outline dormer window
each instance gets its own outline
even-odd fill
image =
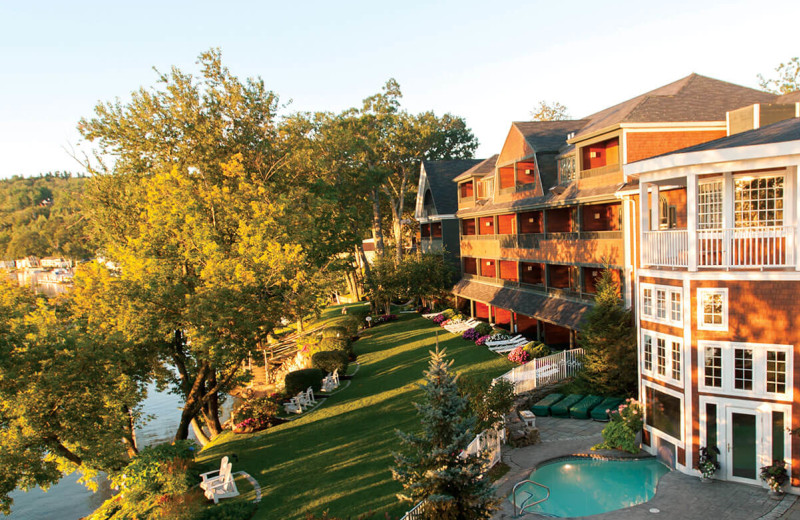
[[[460,199],[464,200],[465,199],[472,199],[474,195],[474,185],[472,180],[459,184],[459,191]]]

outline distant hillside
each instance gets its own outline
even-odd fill
[[[87,225],[81,215],[81,199],[88,179],[65,172],[56,172],[28,178],[16,177],[0,180],[0,259],[17,259],[27,255],[46,256],[59,255],[77,259],[94,257],[94,250],[87,234]]]

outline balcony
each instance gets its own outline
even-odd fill
[[[442,238],[438,237],[422,237],[420,241],[420,249],[422,253],[428,253],[439,252],[443,251],[443,242]]]
[[[768,227],[733,228],[700,230],[696,232],[696,267],[701,268],[747,269],[782,268],[795,267],[794,249],[793,245],[795,226],[772,226]],[[642,246],[642,262],[644,266],[657,267],[689,268],[689,234],[687,230],[645,231]]]
[[[613,164],[589,169],[581,170],[578,175],[578,179],[584,179],[615,173],[621,171],[622,165],[618,164]]]

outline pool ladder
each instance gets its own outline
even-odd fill
[[[523,480],[514,485],[512,492],[512,502],[514,509],[514,518],[516,518],[520,515],[525,512],[525,509],[546,501],[550,495],[550,489],[546,486],[532,480]],[[545,497],[534,502],[528,503],[534,496],[533,494],[526,498],[520,506],[519,515],[517,511],[516,496],[517,489],[521,484],[529,483],[542,488],[546,490],[546,495]]]

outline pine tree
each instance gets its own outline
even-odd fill
[[[498,501],[487,478],[480,478],[485,458],[476,456],[458,457],[473,438],[472,430],[476,418],[466,416],[467,399],[459,395],[457,387],[457,377],[449,372],[452,361],[445,361],[445,351],[437,348],[431,355],[428,369],[425,373],[424,398],[422,403],[414,403],[422,424],[422,431],[416,435],[397,431],[406,452],[394,454],[396,466],[392,468],[393,478],[401,482],[405,492],[397,496],[402,500],[414,503],[424,500],[423,513],[426,518],[441,520],[489,519]]]
[[[585,351],[584,368],[578,379],[587,386],[587,390],[602,395],[628,395],[634,391],[637,383],[636,334],[631,312],[625,308],[619,296],[619,285],[614,279],[611,270],[607,268],[602,273],[596,283],[597,292],[594,306],[587,314],[579,339],[579,344]]]

